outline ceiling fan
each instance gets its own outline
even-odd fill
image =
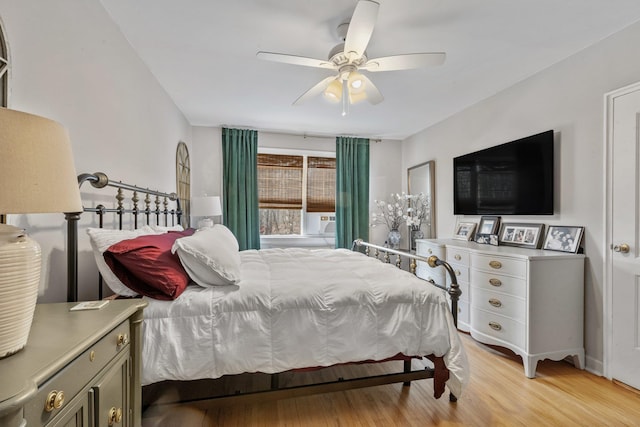
[[[327,99],[337,102],[342,101],[342,115],[346,115],[350,104],[356,103],[365,99],[372,104],[377,104],[384,99],[380,92],[369,78],[364,75],[359,71],[377,72],[402,70],[441,65],[444,61],[447,54],[440,52],[402,54],[369,59],[366,55],[366,49],[374,29],[378,14],[379,3],[372,0],[359,0],[350,21],[342,24],[338,28],[338,34],[344,42],[337,45],[330,52],[327,60],[318,59],[287,54],[259,51],[256,56],[261,59],[297,65],[335,70],[338,74],[327,77],[302,94],[293,104],[299,104],[308,99],[323,93]]]

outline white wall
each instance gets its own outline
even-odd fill
[[[413,164],[432,159],[436,160],[437,213],[438,237],[451,236],[455,223],[452,196],[453,180],[452,157],[551,129],[556,132],[556,192],[555,214],[551,216],[504,217],[502,220],[585,226],[586,281],[585,286],[585,342],[588,368],[600,373],[603,353],[602,314],[604,239],[603,231],[604,193],[604,142],[603,137],[604,93],[640,80],[640,58],[637,48],[640,37],[640,24],[636,24],[617,34],[452,117],[409,138],[403,144],[403,169]]]
[[[69,130],[77,173],[102,171],[113,179],[143,186],[157,185],[160,191],[175,191],[175,151],[178,141],[191,142],[191,127],[119,31],[99,2],[76,0],[43,1],[39,0],[0,0],[0,15],[6,34],[10,57],[9,107],[54,119],[62,124]],[[11,215],[8,222],[24,228],[41,244],[43,252],[43,273],[39,294],[39,302],[66,301],[66,273],[65,222],[62,214]],[[91,299],[96,297],[97,274],[84,229],[93,219],[85,213],[80,231],[80,298]],[[84,186],[83,199],[90,199],[91,186]]]

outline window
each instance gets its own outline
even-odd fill
[[[270,235],[299,235],[322,234],[320,228],[320,220],[328,221],[335,210],[335,157],[285,154],[259,153],[257,161],[258,167],[258,189],[260,220],[260,234],[265,236]],[[326,215],[320,217],[321,212]]]

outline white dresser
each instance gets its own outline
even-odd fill
[[[572,356],[575,366],[584,369],[583,327],[584,323],[584,255],[504,246],[483,245],[472,242],[451,239],[417,240],[416,254],[423,256],[435,255],[451,264],[456,275],[462,291],[458,312],[458,328],[470,333],[473,338],[484,343],[508,348],[522,357],[526,377],[534,378],[537,362],[544,359],[560,360]],[[420,262],[416,271],[419,277],[439,283],[449,282],[443,269],[433,270]]]

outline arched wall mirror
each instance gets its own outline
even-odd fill
[[[183,212],[182,221],[183,228],[188,228],[190,224],[190,161],[188,148],[185,142],[179,142],[176,151],[176,180],[177,194],[180,200],[181,207]]]
[[[409,233],[411,244],[411,249],[415,249],[415,238],[436,238],[435,203],[435,162],[433,160],[408,168],[407,177],[408,193],[415,197],[411,201],[411,207],[415,209],[417,204],[425,204],[427,215],[421,222],[419,226],[409,226]],[[425,196],[419,200],[415,199],[421,192]]]
[[[8,107],[9,78],[9,57],[6,39],[2,23],[0,20],[0,107]],[[0,213],[0,224],[6,224],[6,215]]]

